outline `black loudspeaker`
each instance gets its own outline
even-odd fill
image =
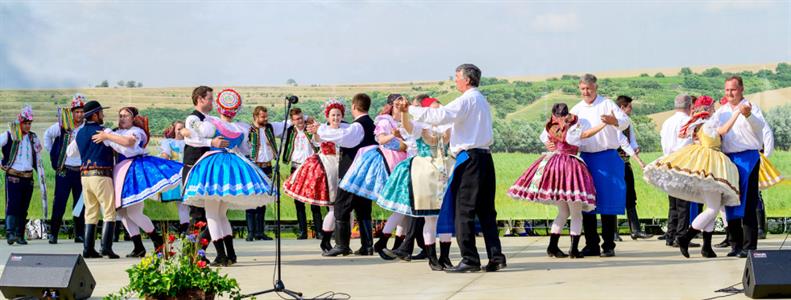
[[[24,297],[36,297],[44,298],[48,296],[57,299],[85,299],[90,297],[95,287],[96,283],[85,262],[81,255],[67,254],[33,254],[11,253],[0,278],[0,290],[5,297],[9,299]]]
[[[742,282],[745,295],[751,298],[787,298],[791,297],[791,250],[755,250],[749,252],[747,259]]]

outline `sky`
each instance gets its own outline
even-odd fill
[[[460,63],[474,63],[482,69],[484,76],[514,76],[638,69],[642,68],[791,62],[791,1],[374,1],[171,1],[0,1],[0,89],[88,87],[107,79],[111,85],[120,80],[136,80],[148,87],[196,86],[200,84],[230,86],[257,85],[282,85],[291,77],[301,85],[446,80]]]

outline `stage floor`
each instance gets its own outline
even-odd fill
[[[354,299],[609,299],[704,299],[728,295],[714,291],[739,283],[736,287],[740,288],[745,259],[723,257],[728,250],[715,249],[720,257],[713,259],[700,258],[699,248],[691,249],[693,256],[689,259],[682,257],[677,248],[665,247],[664,242],[653,239],[642,241],[627,240],[618,244],[615,258],[594,257],[574,260],[548,258],[545,253],[548,237],[506,237],[501,240],[508,259],[508,268],[495,273],[449,274],[431,271],[425,261],[402,262],[384,261],[377,256],[325,258],[320,256],[317,240],[283,240],[283,278],[287,288],[303,292],[306,297],[314,297],[329,291],[349,294]],[[237,279],[244,293],[272,288],[275,243],[271,241],[246,242],[238,239],[235,244],[240,263],[222,270]],[[96,259],[88,260],[88,265],[98,284],[93,294],[95,299],[118,290],[128,282],[124,269],[139,260],[122,258],[118,260]],[[36,240],[25,246],[1,246],[0,253],[3,267],[10,253],[81,253],[81,245],[63,239],[59,245],[50,245],[44,240]],[[778,249],[785,236],[775,235],[759,242],[759,249]],[[128,253],[132,247],[132,242],[121,242],[114,246],[117,253]],[[569,244],[568,237],[564,237],[561,242],[562,249],[566,250]],[[726,299],[747,299],[741,292]],[[275,295],[270,294],[257,299],[280,299]],[[478,238],[479,249],[484,256],[483,240]],[[359,240],[352,240],[352,248],[359,246]],[[460,257],[454,253],[452,257],[455,264]],[[718,234],[714,239],[718,242],[724,237]],[[790,239],[785,248],[791,250]],[[150,242],[146,241],[146,247],[151,248]]]

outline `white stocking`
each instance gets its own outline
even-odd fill
[[[692,228],[708,232],[712,232],[716,219],[718,213],[722,205],[722,195],[720,192],[710,191],[706,191],[701,194],[704,201],[706,207],[705,210],[696,217],[691,224]]]
[[[577,236],[581,235],[582,229],[582,208],[583,204],[579,202],[573,202],[568,204],[569,209],[571,218],[570,231],[570,235],[574,235]]]
[[[424,217],[425,221],[423,232],[424,244],[427,245],[432,245],[436,243],[437,221],[439,217],[433,216]]]
[[[334,206],[329,206],[329,210],[324,219],[323,222],[322,230],[326,232],[333,232],[335,228],[336,218],[335,220],[334,210]]]
[[[558,212],[557,216],[553,222],[551,226],[551,234],[560,234],[565,226],[566,221],[570,214],[568,203],[564,202],[557,202],[556,205],[558,208]]]
[[[387,234],[392,234],[393,230],[398,226],[400,226],[404,219],[404,215],[399,213],[392,213],[385,223],[382,233]]]

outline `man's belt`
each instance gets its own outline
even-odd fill
[[[81,171],[81,167],[79,166],[64,166],[63,169],[65,170],[79,172]]]
[[[256,162],[255,164],[259,167],[261,168],[270,167],[272,166],[271,162]]]
[[[83,169],[85,170],[81,170],[81,176],[86,177],[96,176],[101,177],[112,177],[113,173],[113,169]]]
[[[20,171],[13,169],[10,168],[6,169],[6,174],[14,177],[23,178],[32,178],[33,176],[33,171]]]
[[[489,149],[484,149],[476,148],[475,149],[471,149],[465,150],[469,153],[482,154],[491,154],[491,150]]]

